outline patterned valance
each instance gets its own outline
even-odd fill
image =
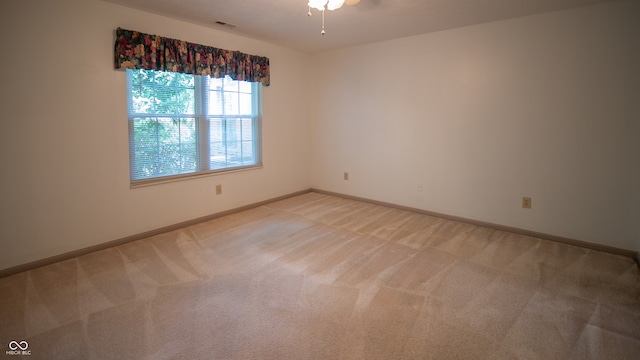
[[[114,58],[115,69],[136,69],[157,70],[192,74],[197,75],[209,75],[216,78],[228,75],[235,80],[254,82],[260,82],[266,86],[270,85],[270,79],[269,58],[247,54],[237,51],[226,50],[208,46],[118,28],[116,35]]]

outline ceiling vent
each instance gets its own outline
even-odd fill
[[[215,24],[219,25],[228,29],[233,29],[237,27],[237,26],[232,24],[221,21],[215,21]]]

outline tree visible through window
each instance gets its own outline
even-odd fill
[[[182,176],[254,166],[261,164],[260,149],[261,84],[233,80],[229,77],[215,78],[178,73],[140,70],[127,70],[127,90],[129,102],[129,128],[131,177],[132,183],[171,176]]]

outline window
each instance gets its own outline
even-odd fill
[[[131,178],[132,185],[223,171],[260,166],[261,162],[260,140],[261,102],[261,84],[234,80],[228,77],[217,78],[170,72],[142,70],[127,70],[127,86]]]

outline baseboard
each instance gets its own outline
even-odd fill
[[[261,206],[277,201],[311,192],[315,192],[404,210],[446,219],[518,234],[562,243],[585,248],[634,258],[640,267],[640,253],[629,250],[573,239],[516,228],[455,216],[405,206],[371,199],[311,188],[243,206],[182,222],[152,230],[80,249],[54,256],[5,269],[0,270],[0,278],[48,265],[109,248],[150,237],[211,220],[224,216]]]
[[[54,256],[5,269],[0,270],[0,278],[59,262],[105,249],[165,233],[218,218],[224,216],[261,206],[277,201],[311,192],[311,188],[277,197],[224,211],[167,226],[137,234],[80,249]]]
[[[313,192],[336,196],[369,203],[418,213],[450,220],[512,233],[542,239],[553,241],[570,245],[609,253],[634,258],[640,267],[640,253],[630,250],[599,244],[538,232],[512,227],[461,217],[440,213],[425,210],[371,199],[349,195],[318,189],[312,188]]]

